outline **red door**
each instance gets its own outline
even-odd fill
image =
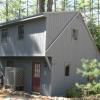
[[[33,70],[32,74],[33,72],[32,79],[32,83],[33,91],[36,92],[40,92],[40,63],[39,62],[35,63],[35,61],[32,66],[33,68],[32,72]]]

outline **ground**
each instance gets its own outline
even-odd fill
[[[70,100],[70,99],[62,97],[55,97],[41,96],[34,96],[30,97],[20,96],[16,95],[18,96],[2,96],[1,95],[0,100]]]
[[[73,98],[59,97],[53,97],[47,96],[37,95],[33,94],[35,95],[31,94],[29,94],[22,91],[18,92],[20,91],[12,91],[8,89],[9,90],[5,89],[7,90],[3,89],[1,90],[0,91],[0,100],[100,100],[100,98],[98,98],[94,96],[89,97],[87,98],[88,97],[84,98]]]
[[[20,91],[13,91],[12,93],[12,91],[8,89],[9,90],[5,89],[7,90],[3,89],[5,90],[0,90],[0,100],[70,100],[70,99],[63,97],[53,97],[47,96],[35,95],[31,95],[22,91],[18,92]]]

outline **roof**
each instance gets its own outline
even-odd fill
[[[42,14],[38,14],[31,16],[22,18],[15,20],[5,22],[0,24],[0,28],[1,27],[14,24],[17,23],[24,22],[29,20],[38,19],[36,18],[46,17]]]
[[[56,14],[69,13],[78,13],[76,12],[43,12],[45,13],[38,14],[31,16],[18,19],[10,21],[5,22],[0,24],[0,27],[2,27],[14,24],[22,22],[25,22],[31,20],[40,18],[47,17],[47,15],[52,14]]]

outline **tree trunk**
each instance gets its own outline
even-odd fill
[[[54,10],[56,13],[56,0],[54,0]]]
[[[61,11],[65,11],[65,0],[62,0],[61,3],[61,7],[62,5],[61,10]]]
[[[45,11],[44,7],[45,3],[45,0],[39,0],[39,13],[40,13]]]
[[[6,21],[8,21],[8,0],[6,0]]]
[[[47,9],[48,12],[51,12],[52,10],[53,0],[48,0]]]

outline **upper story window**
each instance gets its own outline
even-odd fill
[[[66,65],[65,68],[65,76],[69,76],[69,73],[70,69],[69,65]]]
[[[74,40],[78,40],[78,30],[76,29],[72,29],[72,37]]]
[[[24,38],[24,25],[18,25],[18,39],[21,40]]]
[[[5,29],[2,29],[1,40],[3,42],[7,42],[8,36],[8,32],[7,28],[3,28]]]

